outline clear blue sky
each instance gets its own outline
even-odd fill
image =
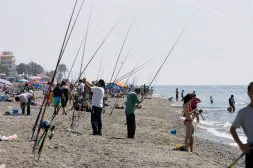
[[[156,84],[232,84],[248,84],[249,81],[253,81],[251,70],[253,59],[253,1],[249,0],[238,1],[234,0],[151,0],[86,0],[85,4],[62,61],[70,68],[86,29],[90,9],[93,4],[90,30],[88,35],[87,48],[85,55],[85,64],[114,23],[122,16],[120,23],[101,49],[86,73],[88,79],[96,79],[101,59],[103,68],[102,78],[109,80],[126,32],[133,18],[138,15],[134,22],[125,46],[121,60],[131,48],[132,52],[121,73],[127,72],[132,69],[141,57],[141,61],[160,58],[158,62],[134,76],[138,83],[148,83],[152,78],[183,28],[189,21],[191,22],[175,49],[164,66],[156,80]],[[0,14],[0,50],[12,50],[16,57],[17,63],[34,61],[42,65],[48,70],[54,69],[67,25],[74,2],[74,0],[45,0],[41,1],[27,0],[9,0],[0,2],[1,9]],[[75,67],[73,77],[79,72],[81,57]]]

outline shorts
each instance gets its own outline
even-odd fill
[[[54,106],[59,106],[61,101],[61,97],[54,97],[54,101],[53,99],[54,103]]]
[[[61,99],[61,104],[64,109],[67,105],[68,101],[68,99],[63,100],[65,99]]]

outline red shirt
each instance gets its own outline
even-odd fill
[[[197,104],[202,101],[201,100],[199,98],[195,97],[192,102],[191,105],[191,107],[197,107]]]

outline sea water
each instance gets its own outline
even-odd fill
[[[211,140],[221,142],[225,144],[232,145],[236,146],[236,145],[229,131],[232,123],[234,120],[238,112],[238,110],[248,105],[250,100],[247,94],[247,86],[221,86],[154,86],[155,92],[154,96],[165,98],[173,97],[173,101],[172,105],[177,106],[182,106],[182,101],[176,102],[175,99],[175,92],[177,87],[179,91],[179,98],[181,101],[181,91],[184,90],[184,96],[188,93],[193,93],[195,90],[197,97],[202,101],[198,105],[198,109],[203,109],[203,115],[205,119],[204,121],[200,116],[200,123],[196,123],[196,128],[202,128],[198,136],[201,136]],[[227,111],[227,107],[229,106],[228,101],[231,95],[234,95],[236,110],[233,114]],[[246,137],[241,128],[238,131],[240,139],[244,142],[246,142]],[[210,96],[214,97],[213,98],[214,102],[212,105],[210,101]]]

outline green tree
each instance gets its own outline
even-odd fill
[[[20,63],[20,64],[16,66],[16,70],[18,74],[23,74],[27,75],[28,65],[24,63]]]
[[[36,76],[37,74],[44,73],[45,72],[43,67],[40,65],[34,62],[30,62],[29,64],[28,62],[28,74],[31,75]]]

